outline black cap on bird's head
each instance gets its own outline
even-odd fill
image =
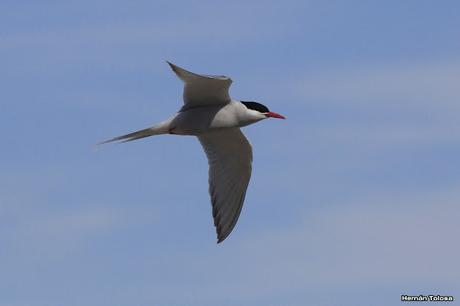
[[[272,112],[264,105],[260,103],[251,101],[241,101],[242,105],[243,104],[249,109],[257,111],[263,114],[268,118],[269,117],[281,119],[285,119],[285,117],[279,114]]]

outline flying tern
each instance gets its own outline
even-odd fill
[[[212,206],[212,212],[217,235],[217,243],[222,242],[232,231],[238,219],[242,208],[252,169],[252,148],[249,142],[241,131],[240,128],[268,118],[286,119],[282,115],[272,112],[261,103],[235,100],[230,97],[229,90],[232,81],[229,77],[217,75],[204,75],[191,72],[171,63],[167,62],[176,75],[184,82],[183,100],[184,104],[179,111],[170,118],[154,126],[110,139],[99,144],[117,141],[126,142],[151,136],[165,134],[197,136],[207,156],[209,165],[209,190]]]

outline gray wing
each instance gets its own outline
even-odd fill
[[[229,88],[233,80],[225,76],[201,75],[188,71],[169,62],[168,63],[171,68],[184,83],[184,89],[183,96],[184,104],[184,109],[196,107],[216,105],[229,103],[231,99],[229,95]]]
[[[218,243],[222,242],[232,231],[237,221],[241,211],[245,197],[251,174],[252,166],[252,149],[250,144],[239,128],[232,128],[203,134],[198,137],[208,158],[209,166],[209,191],[211,199],[213,216],[217,234]]]

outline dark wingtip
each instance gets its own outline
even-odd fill
[[[175,70],[176,65],[175,65],[169,61],[167,60],[165,60],[166,62],[174,72]]]
[[[226,233],[224,233],[218,232],[217,235],[217,244],[220,244],[222,242],[229,236],[230,232]]]
[[[215,224],[216,228],[217,238],[217,244],[219,244],[223,241],[225,240],[225,236],[223,236],[220,232],[220,227]]]

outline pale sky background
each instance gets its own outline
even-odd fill
[[[103,1],[0,1],[0,13],[0,306],[127,306],[150,305],[187,306],[241,305],[272,306],[376,306],[401,305],[400,294],[450,294],[460,301],[460,162],[460,3],[456,1]],[[181,107],[181,85],[164,61],[168,60],[198,73],[225,74],[234,80],[230,93],[236,99],[260,101],[289,120],[267,120],[244,129],[254,148],[253,173],[243,211],[235,230],[225,242],[217,246],[207,190],[207,160],[196,138],[162,136],[122,145],[108,145],[94,151],[93,143],[148,126],[166,118]]]

